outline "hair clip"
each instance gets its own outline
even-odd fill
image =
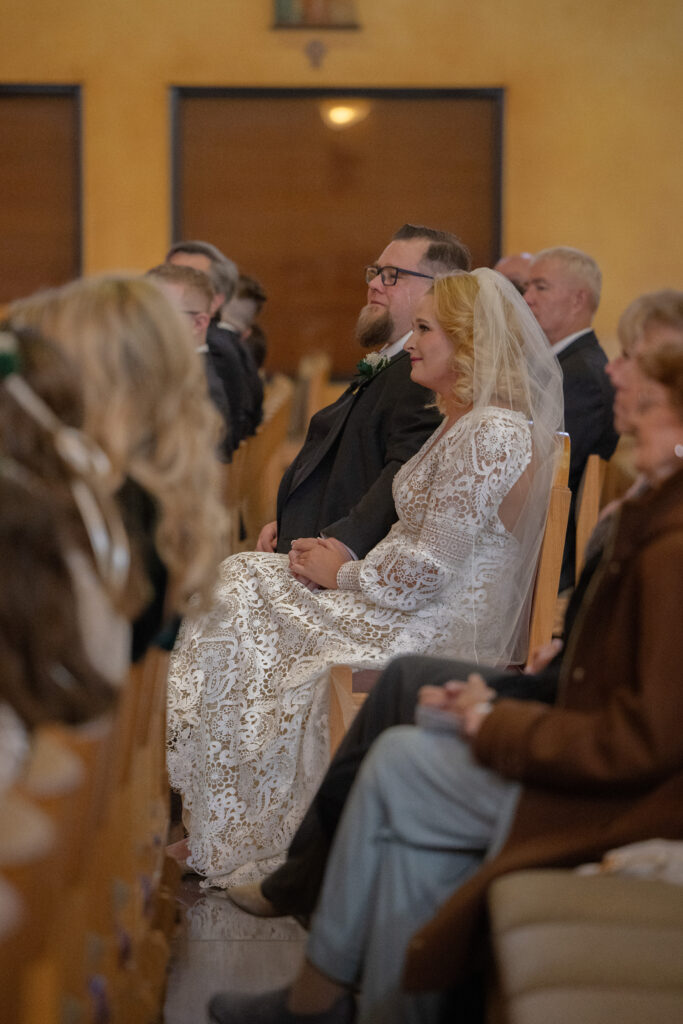
[[[20,375],[15,372],[4,379],[4,387],[27,414],[52,435],[56,452],[72,471],[79,475],[103,479],[111,469],[108,457],[98,444],[79,429],[63,424],[49,407]]]
[[[86,532],[98,575],[112,597],[117,598],[122,594],[128,578],[130,563],[130,549],[126,530],[114,499],[106,497],[103,501],[83,478],[75,478],[70,481],[70,488],[74,502]],[[2,455],[0,459],[0,476],[10,480],[32,493],[44,499],[50,496],[49,488],[42,479],[12,458]]]
[[[130,551],[127,534],[117,507],[113,500],[102,502],[96,497],[95,493],[85,480],[78,478],[71,480],[71,490],[87,534],[100,578],[114,595],[121,595],[127,581],[130,565]]]
[[[106,454],[95,441],[78,429],[64,425],[24,379],[14,372],[4,379],[4,386],[20,407],[52,436],[56,452],[74,476],[69,482],[74,501],[85,529],[100,578],[113,596],[120,596],[128,578],[130,563],[130,552],[127,534],[114,499],[96,494],[96,484],[105,478],[111,466]],[[9,459],[2,459],[1,472],[30,489],[47,491],[45,483],[24,467]]]

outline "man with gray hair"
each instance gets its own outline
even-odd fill
[[[592,322],[599,304],[602,278],[600,269],[592,257],[575,248],[559,246],[538,252],[530,266],[528,283],[524,297],[546,336],[562,368],[565,409],[565,426],[571,441],[569,484],[572,495],[560,584],[560,590],[573,586],[575,567],[575,503],[576,493],[589,455],[595,453],[607,460],[612,454],[619,439],[613,424],[614,391],[605,370],[607,358],[592,328]]]
[[[215,246],[208,242],[197,240],[185,240],[174,243],[166,254],[165,262],[171,264],[189,266],[206,274],[210,279],[216,296],[212,305],[212,315],[218,311],[224,303],[229,302],[235,292],[239,275],[237,264],[226,256]]]

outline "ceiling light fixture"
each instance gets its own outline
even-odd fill
[[[367,99],[337,99],[321,101],[319,107],[323,122],[330,128],[334,130],[341,130],[352,127],[365,119],[370,114],[371,104]]]

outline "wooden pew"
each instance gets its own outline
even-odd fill
[[[585,552],[588,540],[597,522],[602,505],[601,497],[608,463],[596,454],[591,454],[588,458],[577,493],[576,506],[576,530],[575,579],[578,580],[585,561]]]
[[[152,648],[143,661],[131,669],[111,717],[79,727],[46,726],[37,731],[27,776],[0,800],[3,829],[0,833],[0,876],[17,895],[22,914],[5,941],[0,940],[0,977],[14,980],[3,992],[3,1011],[9,1007],[13,1024],[61,1024],[72,1021],[89,1024],[106,1019],[113,1024],[154,1024],[159,1018],[163,1004],[170,932],[175,918],[174,890],[179,874],[164,856],[169,817],[165,755],[166,653]]]

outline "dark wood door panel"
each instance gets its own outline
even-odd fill
[[[352,333],[357,314],[366,297],[362,267],[377,257],[396,228],[406,221],[454,230],[471,248],[475,265],[489,264],[499,255],[500,207],[501,92],[355,90],[338,96],[369,103],[369,113],[361,122],[338,132],[324,125],[319,106],[334,95],[328,90],[220,90],[178,89],[175,95],[174,142],[174,238],[203,238],[216,244],[264,284],[270,298],[262,320],[270,342],[269,368],[293,373],[301,354],[318,347],[330,351],[335,374],[350,373],[359,355]]]
[[[80,213],[80,137],[79,96],[77,87],[53,87],[38,88],[0,87],[0,134],[3,144],[3,158],[0,162],[0,304],[43,287],[60,284],[77,275],[81,270]]]

